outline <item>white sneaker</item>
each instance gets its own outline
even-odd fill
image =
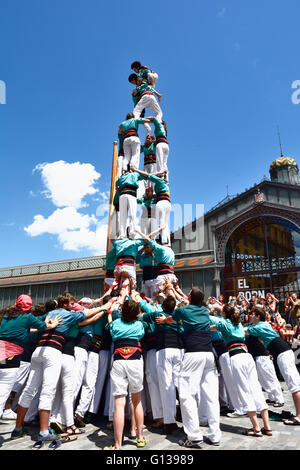
[[[11,409],[6,409],[8,410],[4,410],[2,415],[1,418],[3,420],[16,420],[17,416],[17,414]]]
[[[234,418],[238,418],[247,417],[247,414],[240,414],[235,411],[231,413],[227,413],[227,417]]]

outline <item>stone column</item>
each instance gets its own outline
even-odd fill
[[[216,267],[214,273],[214,278],[213,280],[215,284],[215,293],[217,299],[221,293],[220,290],[221,281],[220,272],[220,268],[218,267]]]

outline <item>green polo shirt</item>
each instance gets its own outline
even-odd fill
[[[154,184],[154,189],[156,194],[158,194],[160,192],[165,192],[169,193],[169,186],[167,182],[164,179],[157,176],[156,175],[148,174],[148,180],[152,181]]]
[[[273,330],[272,326],[268,323],[264,321],[260,321],[255,325],[251,324],[247,325],[248,334],[252,336],[256,336],[264,345],[267,349],[269,345],[275,338],[279,337],[278,333]]]
[[[34,316],[30,313],[26,313],[11,317],[4,315],[2,320],[0,328],[0,338],[7,341],[20,346],[24,347],[26,343],[30,338],[30,329],[36,329],[40,331],[43,331],[47,329],[46,323],[39,318]]]
[[[116,186],[121,190],[123,188],[128,186],[132,186],[138,189],[139,185],[139,181],[147,179],[146,177],[142,175],[137,172],[127,172],[120,176],[116,182]]]
[[[143,338],[144,334],[144,327],[141,321],[125,322],[120,318],[110,323],[110,331],[112,338],[114,342],[121,339],[131,339],[139,341]]]
[[[133,129],[138,130],[139,123],[140,124],[144,124],[145,120],[146,119],[140,118],[132,118],[122,122],[120,125],[121,129],[125,132]]]
[[[155,155],[156,153],[156,147],[154,143],[153,143],[149,146],[147,146],[145,145],[141,147],[141,152],[144,153],[144,156],[151,155]]]
[[[154,252],[155,260],[156,265],[161,264],[168,264],[172,266],[174,266],[175,262],[175,257],[174,252],[171,248],[167,246],[163,246],[159,244],[153,240],[148,241],[148,245],[152,247]]]
[[[210,317],[209,310],[205,307],[191,304],[184,307],[177,308],[172,315],[174,320],[178,321],[182,321],[184,331],[196,330],[197,331],[210,331]]]
[[[163,124],[158,121],[156,117],[154,117],[153,121],[154,127],[154,131],[155,137],[167,137]]]

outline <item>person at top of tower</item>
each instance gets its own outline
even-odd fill
[[[134,74],[130,74],[128,78],[129,83],[133,84],[136,88],[137,87],[143,84],[149,85],[147,81],[142,79],[137,76],[139,75],[132,73]],[[134,93],[136,94],[132,94],[132,98],[135,106],[140,98],[140,97],[138,93]]]
[[[135,106],[141,97],[144,90],[150,91],[157,96],[157,97],[160,102],[161,100],[162,95],[155,90],[147,81],[142,79],[138,76],[136,74],[132,74],[128,77],[128,81],[137,87],[134,89],[132,95]]]
[[[150,109],[158,120],[161,123],[163,114],[161,109],[154,95],[156,95],[160,102],[162,95],[159,93],[152,87],[147,83],[143,82],[140,86],[136,86],[132,93],[134,102],[136,101],[135,97],[138,96],[139,98],[134,108],[133,113],[136,118],[140,117],[142,113],[145,108]],[[132,83],[135,84],[133,79]]]
[[[131,65],[131,69],[137,74],[140,79],[145,80],[154,88],[156,83],[158,79],[158,74],[152,70],[151,70],[147,67],[142,65],[139,61],[134,61]]]

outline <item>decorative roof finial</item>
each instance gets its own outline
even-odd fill
[[[279,125],[277,125],[277,131],[279,142],[281,155],[279,156],[283,157],[283,154],[282,145],[280,131]]]

